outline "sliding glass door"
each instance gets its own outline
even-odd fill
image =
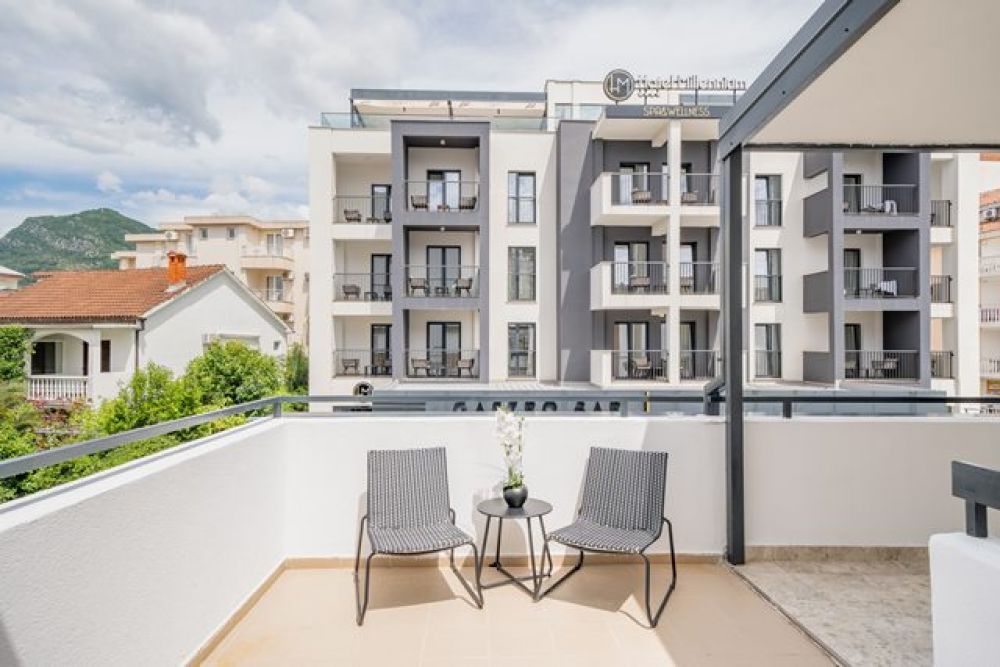
[[[461,276],[461,246],[427,246],[426,251],[426,256],[428,287],[435,294],[445,294],[454,288],[456,282]]]
[[[427,346],[427,355],[431,369],[438,375],[443,375],[448,368],[452,368],[456,366],[461,353],[461,322],[428,322],[426,334]]]
[[[461,170],[433,170],[427,172],[427,185],[428,207],[430,211],[458,209],[460,201],[461,179]]]

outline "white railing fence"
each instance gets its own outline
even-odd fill
[[[72,401],[85,400],[87,396],[87,388],[88,378],[84,376],[46,375],[33,375],[27,377],[27,391],[29,400],[50,401]]]

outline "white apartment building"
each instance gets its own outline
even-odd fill
[[[290,341],[308,344],[308,261],[309,229],[306,220],[282,220],[262,221],[250,216],[208,216],[186,216],[182,222],[162,223],[156,233],[126,235],[125,240],[135,246],[134,250],[115,252],[113,257],[118,260],[120,269],[166,267],[169,251],[183,252],[190,266],[224,265],[238,277],[282,319],[291,330]]]
[[[980,193],[979,258],[980,286],[980,342],[981,346],[980,365],[981,379],[980,392],[984,395],[1000,395],[1000,189],[993,189]]]
[[[14,290],[18,288],[20,280],[24,278],[23,274],[12,269],[0,265],[0,292]]]
[[[310,132],[311,393],[349,393],[360,383],[425,387],[447,382],[585,384],[599,387],[698,388],[720,371],[720,189],[717,162],[718,120],[740,93],[738,82],[672,78],[668,84],[613,74],[605,82],[549,81],[541,93],[353,89],[349,112],[325,114]],[[958,261],[975,253],[979,173],[977,156],[865,151],[826,154],[754,153],[744,160],[747,201],[744,258],[747,352],[741,362],[751,383],[830,387],[895,385],[970,394],[978,390],[978,279],[974,263]]]

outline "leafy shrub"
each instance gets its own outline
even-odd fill
[[[235,340],[223,343],[211,343],[203,354],[191,361],[186,370],[186,378],[197,387],[206,403],[222,406],[243,403],[278,394],[282,391],[283,380],[278,361]]]
[[[1,326],[0,331],[0,381],[19,381],[25,379],[25,357],[30,351],[31,331],[22,327],[12,326]]]

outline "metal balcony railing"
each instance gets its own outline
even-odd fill
[[[508,274],[508,301],[534,301],[536,298],[536,274],[533,272],[518,272]]]
[[[703,205],[719,204],[718,197],[719,175],[715,174],[705,174],[689,173],[681,175],[681,204]]]
[[[846,298],[853,299],[875,299],[912,298],[918,296],[917,275],[917,269],[912,267],[880,267],[876,268],[844,268],[844,293]]]
[[[930,223],[932,227],[950,227],[953,225],[951,217],[951,210],[952,202],[949,200],[931,200],[931,216]]]
[[[782,226],[782,200],[778,199],[768,199],[764,200],[757,200],[755,203],[755,226]]]
[[[534,377],[536,373],[535,366],[536,354],[534,350],[529,351],[525,350],[511,350],[508,354],[508,377]]]
[[[292,259],[293,255],[290,249],[274,247],[266,247],[246,246],[241,249],[241,257],[246,258],[267,258]]]
[[[611,262],[611,294],[664,294],[668,292],[668,265],[664,262]]]
[[[383,377],[392,375],[392,357],[389,349],[339,349],[333,352],[333,375],[338,377],[349,376],[372,377]]]
[[[991,305],[989,306],[980,306],[980,322],[984,324],[1000,324],[1000,306]]]
[[[669,197],[669,174],[662,172],[637,173],[629,172],[605,172],[610,174],[612,187],[611,192],[613,205],[639,206],[660,205],[668,203]]]
[[[355,196],[350,195],[333,197],[333,222],[343,224],[387,224],[392,222],[391,197],[383,195]]]
[[[863,380],[918,380],[919,353],[915,350],[847,350],[845,354],[845,378]]]
[[[406,350],[406,376],[412,378],[479,378],[479,349],[417,349]]]
[[[52,375],[30,375],[26,377],[27,383],[26,391],[28,400],[46,402],[73,402],[87,400],[88,376]]]
[[[866,185],[844,184],[844,213],[850,214],[871,215],[915,214],[919,212],[918,189],[916,185],[912,184],[880,185]]]
[[[931,301],[934,303],[952,303],[952,292],[951,288],[952,282],[952,276],[948,275],[932,275],[930,279],[930,289]]]
[[[405,282],[404,287],[407,295],[413,297],[442,297],[446,298],[463,297],[478,297],[480,288],[479,273],[479,267],[475,266],[441,265],[409,265],[405,267]]]
[[[697,380],[714,378],[722,370],[721,363],[721,354],[716,350],[686,350],[680,352],[680,379],[685,380]]]
[[[392,289],[389,273],[335,273],[333,277],[333,301],[390,301],[392,297]]]
[[[405,194],[407,210],[421,212],[441,212],[458,213],[469,212],[478,210],[479,204],[479,181],[408,180],[405,184]]]
[[[714,262],[682,262],[679,267],[680,281],[680,294],[718,294],[718,264]]]
[[[954,378],[953,371],[953,365],[954,353],[951,351],[930,351],[931,377],[939,379],[950,379]]]
[[[616,380],[646,380],[665,381],[669,379],[668,362],[668,353],[661,350],[613,350],[611,354],[611,362],[612,378]]]
[[[780,378],[782,373],[781,368],[781,352],[776,350],[757,350],[755,353],[755,375],[759,378]]]
[[[263,289],[253,289],[254,294],[264,301],[266,302],[287,303],[291,302],[291,297],[288,291],[282,288],[267,288]]]
[[[782,302],[782,275],[756,275],[754,278],[754,300],[757,302]]]

